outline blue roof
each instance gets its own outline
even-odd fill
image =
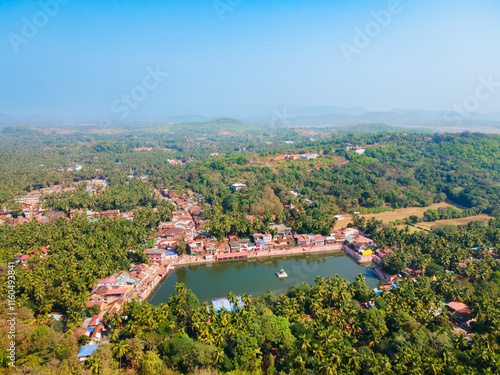
[[[238,308],[235,307],[227,298],[223,298],[214,300],[212,300],[212,304],[216,312],[220,312],[223,308],[227,310],[228,311],[234,310],[236,311],[243,307],[243,303],[241,298],[242,297],[238,296],[236,298],[238,302]]]
[[[265,240],[261,238],[259,238],[259,243],[261,244],[265,244]]]
[[[178,253],[174,250],[170,251],[165,252],[165,255],[174,255]]]
[[[95,327],[90,327],[86,328],[88,329],[91,334],[95,329]]]
[[[90,345],[81,347],[78,353],[78,357],[85,357],[90,356],[96,351],[100,344],[96,344],[94,345]]]

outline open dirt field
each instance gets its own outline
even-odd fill
[[[443,220],[440,220],[432,222],[424,222],[416,224],[415,226],[422,229],[426,230],[430,230],[433,226],[442,225],[463,225],[473,221],[488,221],[494,217],[484,214],[463,218]]]
[[[73,129],[53,128],[44,128],[46,129],[31,127],[28,129],[35,130],[41,132],[45,134],[49,134],[53,133],[58,134],[72,134],[77,132],[77,130]]]
[[[385,224],[393,221],[400,220],[407,218],[412,215],[423,217],[423,213],[429,209],[437,209],[441,207],[445,207],[452,206],[458,209],[462,208],[450,202],[442,202],[440,203],[436,203],[430,206],[426,207],[412,207],[397,209],[393,211],[371,214],[361,215],[368,220],[374,217],[378,220],[382,220]]]
[[[303,129],[295,129],[295,132],[303,136],[310,137],[329,138],[332,136],[332,133],[328,132],[322,131]]]
[[[342,220],[337,220],[336,225],[335,223],[334,230],[335,230],[347,227],[348,223],[352,223],[352,216],[348,214],[340,214],[346,219]]]
[[[382,220],[384,224],[398,220],[402,220],[412,215],[423,217],[424,212],[429,209],[437,209],[441,207],[445,207],[452,206],[458,209],[462,209],[464,208],[454,203],[445,201],[446,202],[437,203],[427,207],[412,207],[397,209],[393,211],[389,211],[380,213],[359,215],[369,220],[374,217],[378,220]],[[440,222],[450,222],[447,224],[460,225],[474,220],[473,218],[460,218],[462,219],[444,220],[428,223],[419,223],[418,225],[424,224],[439,225]],[[342,214],[345,218],[345,220],[338,220],[335,226],[335,229],[339,229],[345,227],[352,222],[352,217],[348,214]],[[479,215],[480,218],[475,220],[485,220],[491,218],[487,215]],[[451,222],[457,222],[456,224]]]

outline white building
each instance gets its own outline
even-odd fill
[[[305,155],[301,155],[301,159],[307,159],[305,160],[315,159],[319,157],[319,154],[303,154]]]
[[[236,183],[232,185],[232,190],[235,192],[240,190],[241,188],[246,187],[246,184],[240,183]]]

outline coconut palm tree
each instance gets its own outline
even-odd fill
[[[304,334],[300,337],[302,342],[301,347],[302,350],[307,351],[311,348],[311,344],[309,338],[308,340],[305,334]]]
[[[324,356],[323,350],[318,344],[314,344],[313,347],[314,347],[313,352],[313,356],[316,358],[321,360]]]
[[[233,292],[229,292],[227,297],[229,301],[234,307],[234,309],[238,309],[238,305],[239,303],[236,297]]]
[[[116,342],[119,337],[119,335],[120,331],[117,329],[112,329],[110,332],[109,337],[111,342]]]
[[[95,357],[91,357],[86,363],[90,371],[94,374],[100,374],[101,370],[102,370],[102,366],[99,360],[98,361]]]
[[[122,340],[118,342],[112,347],[112,351],[115,355],[115,356],[119,358],[120,362],[120,374],[121,372],[121,364],[122,358],[128,351],[128,344],[123,340]]]
[[[216,365],[223,362],[224,358],[224,351],[220,349],[217,349],[214,354],[214,360],[213,364]]]

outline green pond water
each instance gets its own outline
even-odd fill
[[[262,296],[268,290],[280,294],[284,293],[292,285],[298,285],[304,281],[314,286],[316,277],[320,275],[324,277],[337,275],[352,282],[359,273],[364,276],[369,287],[374,289],[378,284],[378,279],[371,273],[370,269],[357,263],[343,253],[333,254],[312,254],[281,257],[273,257],[250,260],[242,260],[222,261],[205,264],[184,266],[171,271],[167,276],[157,287],[148,299],[151,304],[158,305],[163,302],[168,302],[170,295],[175,293],[174,287],[176,283],[183,283],[196,294],[201,303],[205,301],[209,302],[213,299],[227,296],[230,291],[237,295],[247,293],[252,296]],[[289,277],[284,279],[279,279],[276,274],[282,267]]]

